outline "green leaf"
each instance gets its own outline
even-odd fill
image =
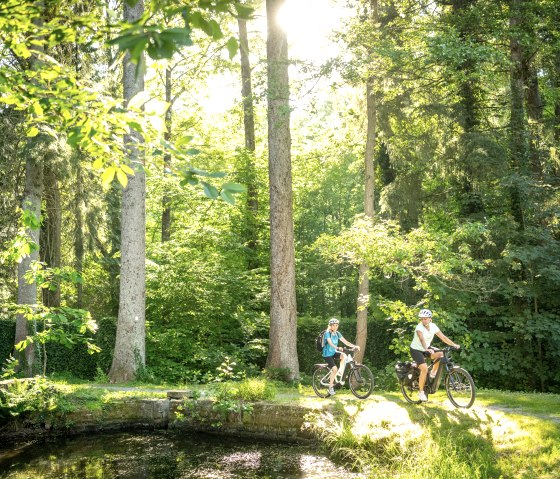
[[[173,43],[173,44],[178,45],[190,46],[194,44],[191,37],[191,30],[187,28],[171,28],[165,30],[161,32],[159,36],[161,40]]]
[[[119,182],[122,186],[125,189],[128,183],[128,178],[126,174],[122,169],[117,169],[116,172],[117,178]]]
[[[218,23],[214,20],[210,20],[208,23],[210,31],[209,37],[210,35],[214,40],[218,40],[222,38],[224,36],[222,31]]]
[[[237,40],[233,37],[232,37],[226,42],[226,47],[229,53],[229,59],[233,59],[237,53],[239,49],[239,44]]]
[[[212,199],[216,199],[218,198],[220,193],[219,192],[214,186],[209,184],[205,182],[202,182],[202,183],[204,187],[204,192],[206,196]]]
[[[244,185],[236,183],[230,182],[228,182],[224,184],[222,188],[227,191],[233,193],[239,193],[244,192],[246,191],[246,187]]]
[[[244,5],[240,3],[236,2],[234,5],[235,10],[236,10],[239,17],[243,19],[249,19],[254,11],[254,8]]]
[[[103,172],[101,176],[102,184],[104,188],[107,188],[111,182],[112,182],[115,175],[115,168],[114,166],[110,166]]]
[[[39,133],[39,129],[36,127],[32,127],[27,130],[26,135],[28,137],[34,137],[38,135]]]
[[[192,141],[194,137],[192,136],[187,136],[184,136],[175,142],[175,146],[179,148],[180,147]]]
[[[230,194],[227,190],[223,190],[220,192],[220,196],[221,196],[223,200],[232,205],[236,204],[235,203],[235,199],[231,193]]]

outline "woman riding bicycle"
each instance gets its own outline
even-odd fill
[[[338,347],[339,340],[349,347],[359,349],[359,346],[353,345],[346,340],[338,330],[339,324],[339,320],[335,318],[329,319],[329,325],[324,335],[324,345],[322,355],[325,361],[331,369],[331,372],[329,380],[329,394],[334,396],[334,382],[338,369],[335,360],[339,360],[341,365],[343,364],[346,359],[346,355],[343,351],[343,349]]]
[[[461,347],[445,336],[437,326],[432,321],[432,311],[428,309],[422,309],[419,313],[420,322],[415,329],[413,340],[410,346],[410,353],[412,358],[417,364],[420,371],[419,382],[419,401],[427,401],[427,397],[424,391],[424,388],[427,377],[428,367],[426,363],[425,357],[429,357],[433,360],[443,357],[443,352],[435,350],[430,346],[435,334],[445,343],[456,348]],[[440,361],[435,362],[431,373],[431,377],[435,377],[440,363]]]

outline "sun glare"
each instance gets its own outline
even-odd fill
[[[348,8],[344,6],[342,0],[287,0],[278,13],[278,21],[281,27],[286,31],[289,45],[289,55],[293,58],[320,63],[328,58],[336,55],[339,51],[338,47],[329,38],[332,32],[340,28],[342,20],[350,13]]]
[[[293,60],[319,65],[340,53],[338,46],[330,38],[332,33],[341,27],[343,20],[351,14],[350,8],[344,6],[345,0],[286,0],[279,12],[277,20],[282,28],[286,31],[289,45],[289,57]],[[209,92],[208,97],[204,102],[204,109],[209,114],[219,114],[231,108],[240,95],[240,89],[232,75],[218,74],[208,80]],[[264,4],[261,10],[257,11],[254,19],[248,23],[249,31],[258,35],[265,41],[267,37],[267,22]],[[291,65],[290,70],[290,78],[298,78],[298,65]],[[252,58],[253,62],[259,61]]]

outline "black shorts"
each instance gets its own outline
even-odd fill
[[[414,361],[419,365],[426,363],[426,357],[430,357],[430,353],[423,351],[418,350],[411,348],[410,349],[410,354],[413,360]]]
[[[334,356],[324,357],[325,362],[329,365],[330,368],[332,368],[336,366],[335,359],[339,361],[341,356],[339,352],[338,352],[333,355]]]

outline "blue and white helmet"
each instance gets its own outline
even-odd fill
[[[418,317],[421,318],[432,318],[433,315],[431,310],[427,309],[422,309],[419,313]]]
[[[331,318],[329,321],[329,325],[338,324],[339,324],[339,320],[336,318]]]

